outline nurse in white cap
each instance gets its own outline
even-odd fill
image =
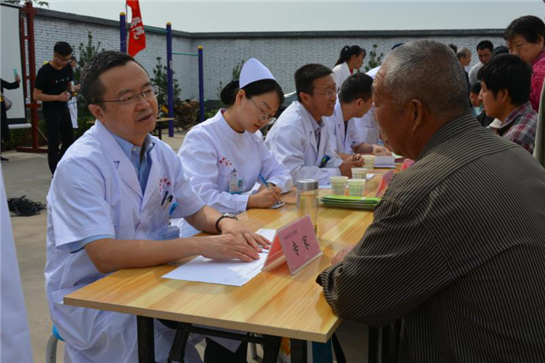
[[[228,109],[220,109],[215,116],[196,126],[186,136],[184,142],[178,153],[181,158],[185,173],[190,179],[195,189],[206,204],[215,208],[219,211],[237,214],[251,208],[270,208],[277,205],[281,202],[280,194],[289,190],[293,186],[289,170],[283,165],[277,162],[273,155],[264,143],[260,129],[274,120],[274,116],[284,99],[282,90],[270,71],[257,59],[251,58],[244,65],[240,74],[240,80],[231,82],[222,90],[221,97],[223,103],[228,105]]]

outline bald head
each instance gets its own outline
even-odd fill
[[[464,73],[456,56],[448,46],[434,41],[422,40],[408,43],[392,51],[386,59],[380,71],[384,80],[384,92],[388,93],[401,106],[412,99],[418,99],[430,113],[438,119],[450,119],[468,112],[468,91]]]

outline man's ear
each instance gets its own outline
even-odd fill
[[[409,103],[408,111],[410,119],[410,122],[412,122],[412,126],[411,128],[414,133],[419,129],[425,126],[425,120],[424,115],[425,109],[422,103],[419,99],[411,99]]]
[[[99,105],[95,104],[89,104],[88,107],[89,111],[92,113],[95,118],[102,121],[103,119],[104,121],[104,113],[102,109]]]
[[[300,92],[299,95],[300,98],[302,103],[306,106],[310,106],[311,102],[312,96],[304,92]]]
[[[511,97],[507,89],[502,89],[498,91],[496,99],[503,103],[511,104]]]

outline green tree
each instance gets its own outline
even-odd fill
[[[93,38],[91,32],[89,32],[87,44],[82,43],[78,46],[79,52],[79,57],[77,61],[77,67],[74,73],[74,81],[76,84],[80,84],[81,73],[84,68],[90,60],[100,52],[104,51],[104,48],[100,49],[101,43],[99,40],[96,46],[93,43]],[[86,103],[80,97],[78,104],[78,118],[80,125],[83,121],[83,125],[78,126],[80,130],[86,130],[88,120],[94,120],[94,118],[90,112],[88,108]]]
[[[12,4],[23,5],[28,1],[26,0],[0,0],[0,2],[1,2]],[[38,0],[32,0],[32,2],[42,7],[43,6],[47,6],[49,9],[49,5],[48,1]]]
[[[240,73],[245,62],[245,60],[241,60],[240,62],[235,65],[232,69],[232,74],[231,81],[236,80],[238,80],[240,76]],[[223,90],[224,86],[222,81],[220,81],[217,90],[218,99],[221,99],[221,91]]]
[[[157,64],[153,72],[154,77],[150,79],[154,85],[159,88],[159,93],[157,97],[159,107],[167,103],[168,93],[168,83],[167,66],[161,63],[161,57],[157,57]],[[173,75],[173,90],[174,100],[180,97],[182,91],[176,78],[174,78],[174,71],[172,71]]]
[[[369,59],[368,64],[365,68],[366,72],[377,67],[381,65],[384,54],[380,53],[381,54],[377,56],[377,50],[378,46],[379,45],[375,44],[373,45],[373,49],[369,54]]]

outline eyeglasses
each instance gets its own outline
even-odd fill
[[[160,92],[159,88],[154,86],[154,87],[147,88],[140,92],[134,94],[126,95],[117,100],[100,100],[94,103],[118,103],[124,106],[133,105],[137,104],[141,99],[150,100],[156,97]]]
[[[258,119],[263,122],[267,122],[269,124],[274,123],[276,119],[274,116],[271,116],[264,111],[250,98],[251,99],[249,99],[252,103],[260,112]]]
[[[326,89],[325,92],[313,92],[313,93],[326,96],[326,98],[330,98],[335,95],[336,97],[336,91],[337,91],[336,87],[334,87],[332,88]]]

